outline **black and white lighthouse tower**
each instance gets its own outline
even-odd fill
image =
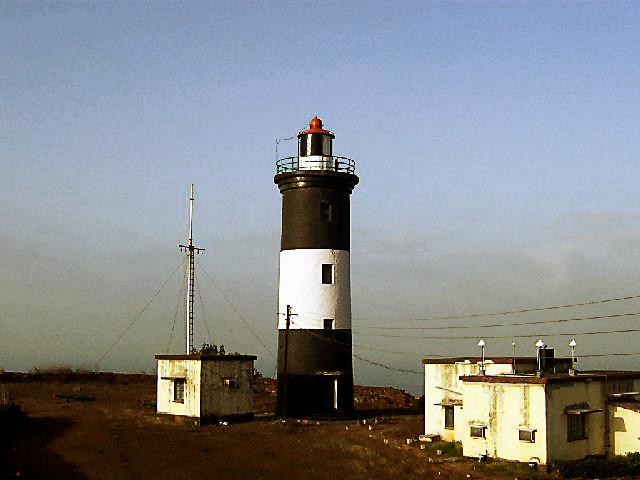
[[[309,128],[298,133],[298,156],[278,159],[274,180],[282,195],[282,218],[281,245],[279,261],[278,323],[277,416],[301,416],[311,414],[353,413],[353,385],[350,276],[350,194],[359,180],[355,173],[355,163],[350,159],[333,155],[332,146],[335,135],[330,131],[323,129],[322,121],[315,116],[310,122]]]

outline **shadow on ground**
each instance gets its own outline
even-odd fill
[[[63,478],[71,480],[80,480],[88,478],[79,471],[75,465],[66,461],[59,455],[48,448],[54,439],[63,435],[75,423],[68,418],[48,417],[30,417],[19,413],[9,419],[3,419],[0,429],[0,477],[5,478],[19,477],[32,478]]]
[[[377,417],[381,417],[403,415],[423,415],[424,413],[423,409],[415,407],[401,407],[399,408],[361,408],[356,411],[356,418],[361,419],[365,419]]]

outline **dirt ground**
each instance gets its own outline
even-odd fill
[[[423,431],[423,417],[419,407],[398,404],[411,403],[402,392],[390,395],[372,388],[358,390],[358,420],[300,420],[275,421],[272,416],[275,397],[267,380],[254,395],[255,421],[244,423],[196,427],[162,421],[155,415],[155,380],[142,375],[97,377],[80,375],[7,378],[0,374],[0,382],[8,382],[12,400],[20,406],[23,414],[15,424],[0,420],[0,477],[45,478],[82,479],[171,479],[179,478],[223,479],[351,479],[374,478],[432,479],[500,478],[477,472],[473,461],[452,462],[416,440]],[[95,398],[93,400],[66,400],[53,394]]]

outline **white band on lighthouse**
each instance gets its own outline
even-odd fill
[[[344,250],[322,249],[296,249],[280,251],[280,269],[278,298],[279,312],[286,313],[287,305],[292,306],[292,311],[296,316],[290,326],[291,329],[325,329],[329,325],[326,321],[331,321],[330,325],[332,329],[351,329],[350,259],[350,253]],[[279,314],[278,329],[286,329],[286,317]]]

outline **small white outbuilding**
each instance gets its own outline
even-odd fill
[[[252,387],[253,371],[253,364],[257,357],[249,355],[186,355],[156,355],[157,365],[157,414],[186,418],[198,424],[210,423],[222,420],[249,420],[253,418],[253,391]]]

